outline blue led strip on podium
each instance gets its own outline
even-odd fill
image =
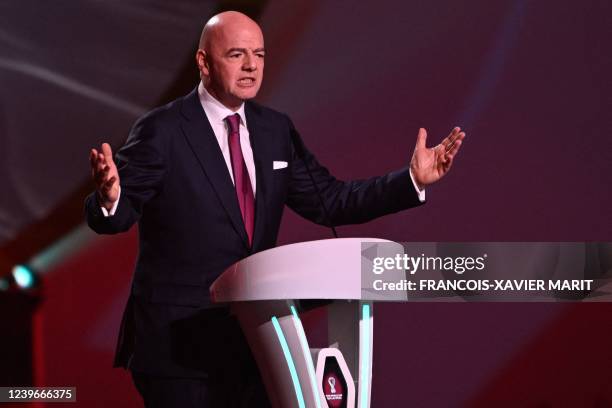
[[[310,351],[301,321],[294,306],[292,304],[291,309],[295,325],[297,329],[301,347],[306,359],[307,368],[311,386],[316,404],[316,408],[321,408],[321,404],[315,372],[314,365]]]
[[[371,347],[370,342],[370,304],[362,304],[362,311],[361,320],[363,324],[362,338],[360,344],[360,358],[361,362],[360,369],[360,407],[364,408],[368,407],[369,393],[369,367]]]
[[[290,352],[288,344],[276,316],[273,316],[271,320],[276,333],[278,338],[286,360],[294,387],[299,408],[306,408],[306,407],[301,387],[295,366],[293,359]]]

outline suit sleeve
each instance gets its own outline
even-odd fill
[[[292,147],[291,177],[286,205],[305,218],[318,224],[329,226],[364,223],[378,217],[423,204],[420,199],[411,179],[408,167],[378,177],[374,177],[364,180],[342,181],[332,176],[326,168],[319,163],[311,152],[304,146],[300,137],[291,121],[287,117],[293,142]],[[317,187],[322,198],[323,205],[316,192]],[[324,206],[327,210],[329,216],[325,215]]]
[[[113,216],[105,217],[97,201],[95,191],[85,199],[85,214],[88,225],[97,233],[106,234],[113,234],[126,231],[139,220],[147,203],[161,191],[167,167],[164,153],[167,149],[162,136],[164,132],[149,119],[146,117],[136,122],[125,145],[117,153],[115,159],[119,175],[121,188],[121,194],[116,212]]]

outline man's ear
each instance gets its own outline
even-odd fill
[[[205,51],[201,49],[197,49],[199,50],[196,53],[196,61],[198,68],[200,72],[200,76],[207,76],[207,78],[210,74],[210,69],[209,64],[208,57]]]

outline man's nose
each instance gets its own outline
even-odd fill
[[[255,58],[253,55],[249,55],[247,54],[245,58],[243,66],[243,70],[249,71],[253,71],[257,69]]]

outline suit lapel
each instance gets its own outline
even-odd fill
[[[182,122],[181,127],[186,138],[227,213],[235,230],[242,239],[244,244],[248,247],[248,239],[242,218],[235,189],[230,176],[220,148],[211,126],[202,107],[196,89],[183,99],[181,110],[187,121]],[[258,213],[256,211],[256,227]]]
[[[257,186],[255,206],[255,221],[253,243],[253,247],[256,251],[260,247],[265,231],[266,224],[267,192],[270,187],[272,167],[272,160],[268,149],[266,149],[269,137],[269,131],[261,115],[253,105],[247,101],[245,105],[245,112],[249,134],[255,162]]]

